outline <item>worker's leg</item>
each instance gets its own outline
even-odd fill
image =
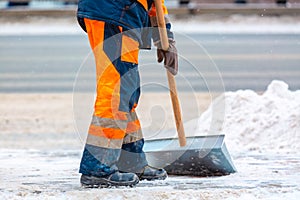
[[[97,84],[97,94],[95,103],[94,112],[80,166],[80,173],[82,173],[81,182],[85,185],[133,185],[137,183],[138,179],[136,175],[132,173],[119,173],[116,164],[120,156],[122,146],[126,131],[129,110],[126,106],[126,99],[128,95],[124,95],[123,78],[122,80],[123,69],[119,62],[119,58],[121,53],[121,47],[122,37],[119,33],[123,30],[119,27],[99,21],[84,19],[85,24],[89,38],[90,43],[93,50],[96,62]]]
[[[146,179],[150,180],[159,179],[163,179],[167,177],[167,173],[162,169],[156,169],[152,167],[148,166],[145,154],[143,150],[144,141],[142,132],[140,122],[136,114],[135,109],[137,106],[140,95],[140,81],[138,69],[138,42],[132,38],[129,32],[124,31],[122,35],[122,46],[121,53],[120,62],[118,66],[122,66],[121,87],[121,105],[120,109],[129,112],[127,117],[128,121],[126,129],[126,134],[124,140],[123,139],[122,152],[118,164],[119,170],[126,172],[130,172],[138,174],[141,179]]]
[[[134,110],[130,113],[129,120],[126,131],[126,135],[123,141],[122,150],[121,156],[119,160],[118,166],[121,171],[132,172],[137,173],[141,171],[144,167],[148,165],[143,149],[144,141],[141,129],[140,123]]]
[[[134,108],[130,114],[129,120],[126,131],[126,135],[123,141],[122,150],[118,165],[119,170],[126,172],[132,172],[137,174],[141,180],[145,179],[150,180],[157,180],[157,179],[161,180],[166,178],[168,173],[163,169],[159,169],[149,166],[144,151],[143,152],[144,140],[140,123],[136,114],[135,110]]]

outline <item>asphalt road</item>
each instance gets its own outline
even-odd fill
[[[179,65],[180,71],[176,79],[179,91],[192,92],[223,91],[221,90],[231,91],[241,89],[251,89],[257,91],[263,91],[272,80],[276,79],[286,81],[292,90],[300,90],[300,35],[292,34],[271,34],[267,35],[261,34],[196,34],[184,35],[177,33],[176,38],[180,60]],[[0,92],[72,92],[75,86],[75,91],[84,91],[93,89],[95,84],[94,65],[93,57],[91,53],[86,35],[45,35],[43,36],[0,36]],[[140,56],[140,66],[141,78],[144,92],[153,91],[166,91],[167,80],[164,68],[156,63],[155,50],[150,51],[141,51]]]

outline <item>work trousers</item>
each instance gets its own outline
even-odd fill
[[[81,161],[80,172],[87,175],[103,176],[111,174],[117,170],[128,171],[137,171],[143,168],[147,163],[143,150],[142,150],[144,142],[140,123],[135,111],[140,95],[140,80],[138,68],[138,62],[139,44],[133,34],[121,27],[101,21],[88,19],[84,18],[84,22],[90,44],[93,51],[96,63],[96,79],[97,83],[96,96],[94,107],[94,111],[89,129],[85,147]]]

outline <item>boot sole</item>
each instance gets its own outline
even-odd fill
[[[128,182],[120,182],[112,181],[106,178],[97,177],[93,176],[90,176],[82,175],[80,181],[82,185],[83,186],[89,188],[105,188],[117,186],[129,186],[131,187],[137,184],[139,181],[138,179]]]
[[[167,178],[167,174],[161,174],[163,175],[152,177],[154,176],[141,176],[140,179],[141,180],[153,181],[158,180],[165,180]]]

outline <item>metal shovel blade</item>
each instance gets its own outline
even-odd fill
[[[236,172],[236,168],[235,168],[228,151],[224,142],[224,135],[215,135],[211,136],[206,136],[186,137],[187,145],[184,147],[179,147],[178,139],[174,138],[151,140],[145,141],[144,150],[146,153],[148,163],[152,166],[159,168],[163,168],[171,175],[183,175],[207,177],[208,176],[216,176],[227,175]]]

